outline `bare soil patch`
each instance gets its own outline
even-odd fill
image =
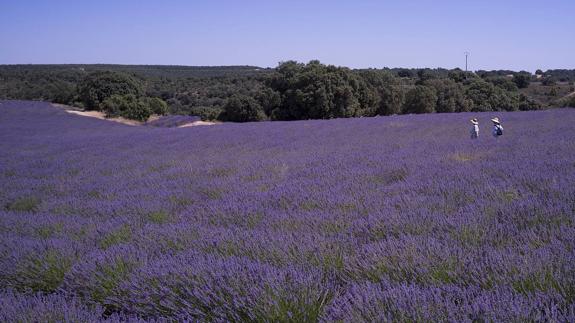
[[[151,122],[157,120],[161,118],[161,116],[155,115],[150,116],[146,122],[142,122],[128,119],[120,117],[108,118],[106,117],[105,113],[98,111],[87,111],[74,107],[61,104],[57,104],[53,103],[52,105],[59,108],[63,109],[68,113],[81,116],[88,117],[120,123],[132,126],[142,126],[147,122]],[[218,124],[218,122],[198,121],[194,121],[177,127],[180,128],[196,126],[200,126],[213,125]]]
[[[197,121],[189,123],[179,126],[178,127],[178,128],[182,128],[196,126],[204,126],[215,125],[219,124],[218,122],[202,121]]]

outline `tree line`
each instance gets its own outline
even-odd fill
[[[414,113],[481,111],[509,111],[542,109],[542,105],[521,91],[535,81],[570,78],[569,70],[555,70],[543,72],[537,76],[524,71],[487,71],[465,72],[459,69],[352,69],[323,64],[315,60],[306,63],[291,61],[283,62],[273,69],[263,69],[251,66],[210,67],[106,65],[0,65],[0,98],[11,99],[43,100],[103,111],[109,116],[120,116],[144,121],[152,114],[176,114],[197,115],[205,119],[243,122],[247,121],[321,119]],[[560,105],[575,105],[568,99]]]

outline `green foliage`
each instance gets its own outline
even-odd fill
[[[529,73],[523,72],[522,73],[518,73],[514,75],[512,81],[516,84],[518,88],[526,88],[529,86],[530,82],[531,76]]]
[[[150,111],[154,114],[161,115],[166,115],[168,112],[168,106],[166,102],[160,98],[154,97],[152,98],[148,97],[143,99],[145,104],[149,107]]]
[[[496,109],[496,106],[493,104],[492,99],[495,94],[495,87],[493,84],[486,82],[482,80],[475,80],[470,83],[468,88],[466,94],[471,100],[473,104],[472,111],[492,111]]]
[[[170,215],[167,212],[163,211],[155,211],[157,212],[152,212],[148,214],[148,220],[153,223],[160,224],[164,224],[169,222],[171,218],[170,219]]]
[[[518,87],[514,81],[509,79],[505,77],[497,77],[495,78],[487,79],[487,81],[504,90],[513,92],[518,91]]]
[[[263,109],[264,113],[269,116],[272,112],[272,111],[276,109],[280,106],[281,102],[281,98],[280,93],[268,87],[264,87],[256,96],[256,99]]]
[[[257,121],[264,120],[266,117],[262,107],[254,98],[248,96],[242,95],[235,95],[229,98],[224,106],[224,110],[220,117],[222,119],[226,121],[242,122]]]
[[[377,111],[379,115],[386,115],[399,114],[405,101],[405,90],[399,85],[382,85],[379,89],[380,100],[378,109]]]
[[[413,71],[409,69],[401,68],[396,71],[398,72],[396,72],[399,77],[406,78],[412,78],[414,75]]]
[[[39,198],[31,196],[26,197],[22,197],[15,200],[9,203],[5,206],[6,210],[10,211],[19,212],[36,212],[41,202]]]
[[[418,85],[406,93],[405,103],[403,109],[403,113],[431,113],[435,111],[437,104],[438,96],[437,98],[436,90],[432,87],[422,85]]]
[[[135,264],[119,259],[112,264],[101,266],[101,271],[96,273],[96,278],[97,284],[90,295],[93,300],[102,304],[105,304],[105,300],[110,296],[114,294],[120,282],[126,278],[131,272]]]
[[[132,234],[132,229],[127,225],[123,225],[118,229],[107,234],[104,237],[99,244],[100,248],[106,249],[114,245],[130,241]]]
[[[519,110],[524,111],[533,110],[537,110],[541,109],[541,105],[534,100],[525,95],[521,94],[520,93],[519,102]]]
[[[466,91],[466,95],[472,102],[472,111],[482,112],[483,111],[502,111],[500,110],[513,111],[519,109],[519,94],[508,92],[500,88],[495,86],[491,83],[477,78],[470,83]]]
[[[471,101],[466,98],[463,85],[451,79],[433,79],[424,83],[436,89],[437,97],[436,112],[460,112],[469,111],[471,107]]]
[[[31,256],[22,263],[18,265],[15,281],[17,288],[25,290],[31,289],[32,291],[51,292],[55,291],[61,284],[67,271],[69,270],[72,264],[72,260],[71,259],[60,254],[54,250],[49,250],[41,257],[35,257]]]
[[[263,311],[256,313],[257,317],[256,321],[285,322],[316,322],[320,321],[321,315],[325,306],[333,297],[330,293],[326,292],[318,296],[305,290],[301,291],[297,291],[297,297],[294,297],[293,293],[285,292],[285,296],[278,292],[270,292],[271,296],[274,300],[274,306],[270,308],[262,308]],[[313,302],[306,301],[313,297]]]
[[[362,111],[368,110],[368,106],[361,106],[359,99],[360,95],[360,88],[366,84],[357,74],[346,68],[324,65],[317,61],[311,61],[307,64],[303,64],[292,61],[282,63],[278,66],[276,75],[268,81],[269,86],[275,91],[279,92],[282,98],[280,106],[271,112],[271,118],[275,120],[322,119],[357,116],[362,115]]]
[[[426,81],[431,80],[436,78],[430,69],[421,69],[417,71],[417,74],[418,78],[416,82],[416,85],[422,85],[426,83]]]
[[[36,233],[40,238],[45,239],[51,238],[52,236],[61,232],[62,232],[63,228],[63,224],[62,223],[58,223],[56,224],[48,225],[44,225],[39,227],[35,229]]]
[[[415,84],[435,88],[437,98],[434,109],[439,112],[518,110],[527,110],[570,103],[559,99],[567,94],[563,85],[559,83],[557,96],[548,96],[549,91],[541,91],[538,82],[520,91],[526,98],[519,95],[518,87],[529,85],[530,73],[505,70],[465,72],[460,69],[422,69],[390,68],[357,70],[326,65],[314,60],[306,64],[290,61],[279,64],[276,69],[263,69],[249,66],[215,67],[92,65],[0,65],[0,98],[41,100],[63,103],[88,109],[108,109],[108,115],[143,120],[150,114],[167,114],[198,115],[204,120],[226,119],[224,107],[233,96],[254,98],[261,110],[250,102],[247,110],[237,107],[240,114],[233,116],[239,119],[291,120],[386,115],[401,113],[410,109],[404,109],[406,94]],[[558,81],[574,81],[575,70],[548,70],[543,75],[543,84],[551,85]],[[115,95],[125,98],[109,100],[105,108],[103,102]]]
[[[458,83],[462,83],[468,80],[471,80],[477,78],[477,75],[471,72],[465,72],[458,68],[457,68],[448,72],[448,78]]]
[[[127,95],[132,95],[136,97],[142,96],[143,92],[143,84],[139,81],[127,74],[116,72],[104,71],[102,72],[96,72],[88,74],[84,80],[78,85],[78,91],[80,99],[84,102],[86,108],[94,110],[98,110],[100,108],[100,104],[110,97],[116,95],[120,96]]]
[[[542,79],[541,83],[545,86],[552,86],[556,85],[556,80],[551,77],[546,77]]]
[[[100,106],[100,110],[104,111],[107,117],[116,117],[120,116],[129,119],[145,121],[149,118],[152,113],[149,103],[150,100],[137,98],[134,94],[129,94],[127,95],[114,95],[104,100]]]
[[[561,286],[559,282],[553,275],[553,271],[551,269],[533,273],[532,274],[517,280],[512,283],[513,289],[520,293],[527,295],[532,294],[538,291],[547,291],[552,289],[561,292],[562,290]]]

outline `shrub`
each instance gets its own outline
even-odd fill
[[[404,103],[405,99],[405,93],[401,86],[397,85],[383,85],[379,90],[380,100],[378,110],[378,115],[386,115],[399,114]]]
[[[550,77],[546,77],[541,81],[542,85],[547,86],[552,86],[556,84],[555,80]]]
[[[264,120],[266,117],[260,104],[253,98],[249,96],[241,95],[234,95],[229,99],[224,106],[224,112],[220,117],[226,121],[242,122],[257,121]]]
[[[100,104],[113,95],[133,95],[137,97],[141,96],[143,93],[143,84],[129,75],[123,73],[106,71],[104,72],[95,72],[90,74],[79,84],[78,89],[79,96],[80,98],[88,109],[100,109]]]
[[[437,99],[436,112],[456,112],[469,111],[471,104],[470,100],[466,99],[462,85],[450,79],[436,79],[425,82],[425,85],[431,86],[436,89]]]
[[[497,111],[501,110],[512,111],[519,109],[519,94],[514,92],[510,92],[495,86],[491,83],[479,79],[471,82],[466,91],[466,97],[472,101],[472,111],[482,112],[483,111]]]
[[[428,113],[435,112],[436,107],[437,97],[436,91],[434,88],[427,86],[419,85],[407,92],[405,103],[403,109],[404,113]]]
[[[530,83],[531,75],[527,73],[518,73],[514,75],[512,81],[516,84],[518,88],[526,88],[528,87]]]
[[[132,233],[131,228],[127,225],[123,225],[118,229],[107,234],[100,242],[100,246],[102,249],[106,249],[112,246],[120,243],[129,241]]]
[[[522,94],[520,95],[519,110],[523,111],[532,110],[538,110],[542,107],[539,103],[532,99]]]
[[[27,259],[18,266],[16,279],[18,287],[25,289],[31,289],[32,291],[53,292],[58,288],[64,279],[66,273],[72,265],[72,259],[63,255],[55,250],[49,250],[42,254],[29,255]]]
[[[34,197],[21,197],[6,205],[6,209],[9,211],[20,212],[33,212],[37,211],[37,209],[41,201],[38,198]]]
[[[166,115],[168,112],[168,107],[167,103],[163,100],[155,97],[151,98],[148,97],[143,99],[145,103],[145,105],[146,103],[153,114],[162,115]]]
[[[146,121],[152,113],[150,106],[146,100],[139,99],[134,95],[130,94],[128,95],[114,95],[106,99],[101,105],[101,110],[105,112],[107,117],[116,117],[120,116],[129,119],[141,121]]]

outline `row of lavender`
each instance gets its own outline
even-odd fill
[[[467,121],[472,114],[428,115],[322,121],[279,122],[178,129],[131,127],[69,115],[42,103],[7,101],[0,104],[0,207],[0,288],[0,320],[34,321],[33,317],[69,321],[178,319],[228,321],[372,321],[405,320],[428,321],[575,320],[575,127],[575,110],[566,110],[500,114],[507,132],[498,140],[486,135],[473,142],[468,139]],[[482,126],[492,115],[478,114]]]

